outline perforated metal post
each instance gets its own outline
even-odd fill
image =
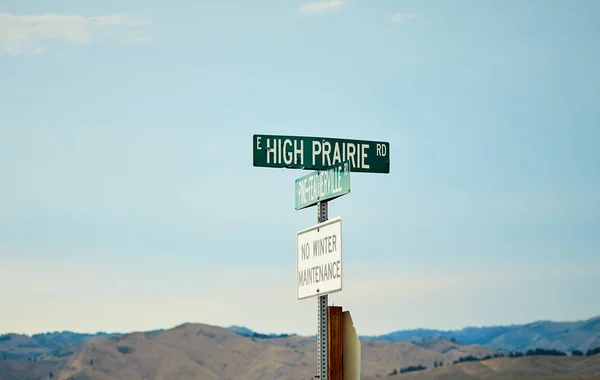
[[[321,380],[328,380],[328,365],[327,361],[328,357],[328,339],[327,335],[328,329],[328,295],[321,296],[318,296],[318,324],[317,347],[317,378]],[[317,204],[318,220],[319,224],[328,220],[328,205],[327,201],[322,201]]]

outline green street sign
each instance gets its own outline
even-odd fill
[[[349,161],[345,161],[327,170],[314,172],[295,180],[295,209],[299,210],[316,204],[320,201],[330,200],[344,195],[350,193],[350,165]]]
[[[390,148],[388,142],[383,142],[328,138],[295,136],[255,135],[253,137],[253,166],[259,167],[283,168],[317,170],[325,170],[344,161],[349,161],[351,172],[390,173]]]

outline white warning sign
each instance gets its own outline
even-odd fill
[[[340,216],[316,225],[297,233],[297,299],[302,300],[313,297],[337,292],[342,290],[342,224]]]

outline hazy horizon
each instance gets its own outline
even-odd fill
[[[242,324],[235,324],[226,326],[209,324],[204,323],[200,321],[186,321],[172,326],[151,328],[153,329],[121,331],[104,331],[100,330],[94,331],[74,331],[69,329],[57,331],[46,331],[29,333],[19,332],[0,332],[0,335],[14,334],[31,336],[49,333],[60,333],[67,332],[81,334],[128,334],[138,332],[145,332],[159,330],[168,330],[184,324],[203,324],[228,329],[234,327],[250,329],[252,332],[264,334],[294,334],[304,336],[311,336],[316,335],[316,332],[311,334],[299,334],[293,331],[282,332],[264,331],[257,330]],[[452,329],[443,329],[432,327],[417,327],[408,329],[400,328],[380,334],[363,334],[359,332],[360,336],[378,336],[399,331],[428,330],[443,331],[443,332],[454,331],[458,331],[469,328],[482,328],[525,325],[538,322],[568,323],[571,322],[583,322],[591,319],[600,318],[600,314],[586,318],[582,318],[574,320],[539,320],[520,323],[508,323],[488,325],[470,325]]]

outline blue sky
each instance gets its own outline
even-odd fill
[[[295,233],[316,223],[316,209],[294,211],[294,180],[306,172],[252,167],[252,134],[304,135],[388,141],[391,145],[391,174],[352,173],[352,193],[331,203],[330,214],[344,219],[344,290],[329,300],[350,310],[360,334],[377,334],[405,328],[460,328],[464,326],[519,323],[541,319],[574,320],[600,315],[600,73],[600,3],[593,1],[329,1],[190,2],[124,1],[87,2],[4,1],[0,8],[0,284],[0,332],[32,333],[51,330],[126,331],[167,328],[186,322],[247,326],[263,332],[316,332],[316,299],[298,303],[295,298]]]

